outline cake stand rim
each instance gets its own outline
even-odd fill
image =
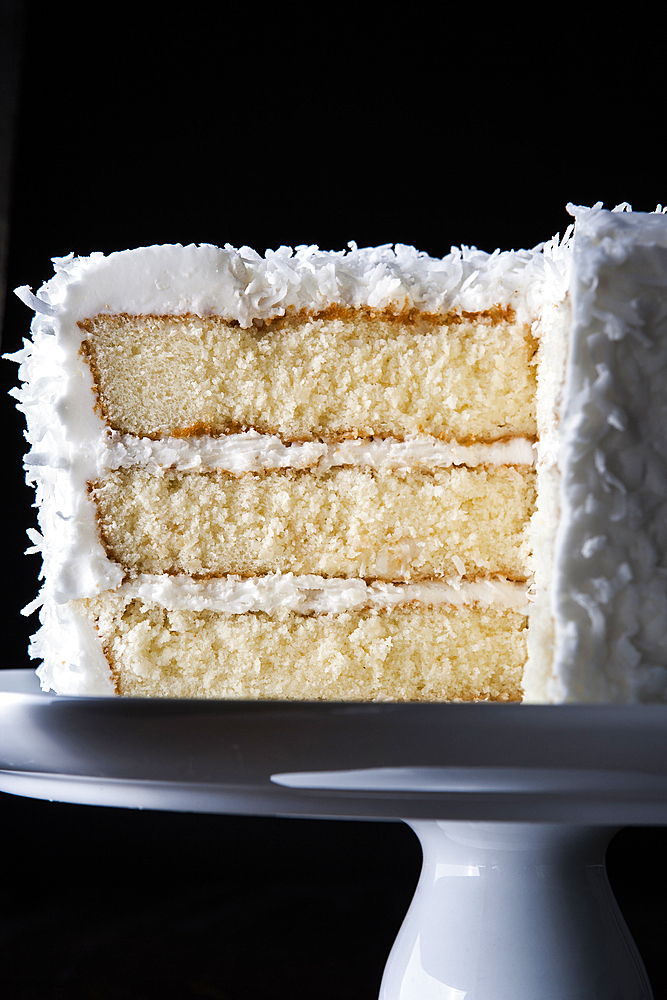
[[[141,787],[146,789],[146,808],[373,819],[419,818],[649,825],[667,822],[667,706],[571,705],[567,706],[294,702],[288,703],[61,696],[38,691],[32,670],[0,671],[0,790],[17,783],[36,797],[58,797],[58,787],[68,784],[68,801],[75,801],[79,782],[82,802],[122,805],[125,788],[127,805],[141,807]]]

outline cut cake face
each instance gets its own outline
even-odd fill
[[[663,216],[603,211],[577,210],[576,232],[531,251],[486,253],[464,247],[439,261],[403,245],[329,254],[312,247],[257,254],[245,247],[171,246],[56,260],[56,275],[35,296],[26,288],[17,291],[36,310],[31,340],[17,356],[23,387],[15,393],[28,421],[27,479],[37,487],[41,533],[30,533],[45,562],[40,629],[32,644],[43,686],[64,693],[183,697],[364,700],[663,701],[667,692],[667,610],[665,421],[667,222]]]

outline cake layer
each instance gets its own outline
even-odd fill
[[[334,468],[324,472],[280,470],[237,477],[225,472],[148,474],[145,470],[127,469],[114,471],[92,485],[101,537],[109,557],[132,574],[190,574],[196,577],[274,573],[313,573],[325,577],[362,577],[389,580],[498,575],[524,581],[531,573],[528,523],[535,506],[535,473],[532,469],[500,466],[404,473],[357,468]]]
[[[318,315],[293,314],[246,329],[221,317],[98,315],[79,324],[86,333],[81,349],[89,361],[102,413],[112,429],[144,437],[198,433],[225,434],[250,428],[280,435],[284,441],[408,435],[422,433],[462,441],[491,441],[518,435],[535,438],[535,341],[529,324],[515,322],[512,309],[430,315],[414,310],[398,314],[362,309],[334,307]]]
[[[317,615],[251,613],[236,615],[207,611],[170,610],[109,593],[94,600],[80,602],[83,611],[95,621],[119,694],[138,696],[336,700],[520,700],[522,671],[525,660],[525,615],[515,611],[477,606],[466,607],[403,605],[388,611],[369,610]]]

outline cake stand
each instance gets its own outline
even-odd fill
[[[406,820],[421,839],[425,861],[416,893],[388,961],[380,994],[384,1000],[646,1000],[652,995],[642,964],[605,877],[604,850],[612,834],[623,824],[667,824],[667,706],[524,706],[520,705],[277,703],[62,697],[42,693],[31,670],[0,671],[0,790],[36,798],[111,806],[258,815]]]

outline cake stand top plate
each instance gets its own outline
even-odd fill
[[[606,825],[667,823],[667,706],[531,706],[512,704],[301,703],[70,697],[41,692],[32,670],[1,670],[0,675],[0,790],[41,798],[104,805],[204,812],[387,819],[392,818],[559,822]]]

